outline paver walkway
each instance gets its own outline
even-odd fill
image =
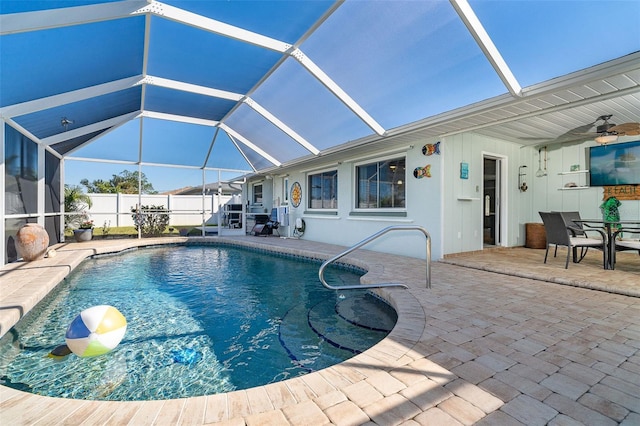
[[[544,251],[482,251],[469,257],[466,267],[463,255],[432,264],[432,290],[425,289],[425,261],[362,250],[352,253],[346,259],[371,271],[364,277],[367,282],[403,282],[411,288],[380,291],[400,313],[398,323],[388,337],[371,349],[339,365],[295,379],[241,391],[196,398],[146,402],[112,402],[78,401],[41,397],[0,386],[0,424],[130,424],[321,425],[325,424],[432,425],[480,424],[495,425],[640,424],[640,298],[629,296],[640,283],[640,276],[633,269],[638,255],[624,256],[616,271],[595,270],[585,287],[606,285],[617,294],[575,286],[543,281],[548,274],[562,282],[590,264],[570,265],[568,272],[560,259],[543,267],[542,277],[526,278],[527,270],[541,267]],[[60,248],[56,257],[36,262],[8,265],[0,271],[0,330],[4,330],[21,309],[27,311],[52,280],[58,280],[88,254],[118,250],[136,243],[136,239],[72,244]],[[229,241],[326,258],[341,252],[341,247],[280,238],[238,237]],[[512,265],[502,274],[486,271],[491,263],[489,255]],[[521,268],[513,263],[524,256]]]

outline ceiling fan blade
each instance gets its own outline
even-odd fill
[[[640,134],[640,123],[625,123],[618,125],[614,126],[609,129],[610,132],[617,132],[618,134],[622,134],[631,136]]]
[[[588,123],[577,127],[566,132],[565,135],[571,134],[576,135],[592,135],[598,133],[596,132],[589,132],[594,126],[596,122],[592,122],[594,123]]]

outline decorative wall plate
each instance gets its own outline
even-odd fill
[[[291,188],[291,199],[293,207],[297,208],[300,205],[302,197],[302,192],[300,184],[298,182],[294,182]]]

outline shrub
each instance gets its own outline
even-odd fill
[[[163,206],[141,206],[139,211],[135,208],[131,208],[134,224],[137,232],[139,229],[143,237],[150,237],[161,236],[168,225],[169,221],[169,211]]]

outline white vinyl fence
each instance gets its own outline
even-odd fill
[[[134,226],[131,210],[140,202],[142,206],[162,206],[170,211],[170,226],[198,225],[204,222],[208,224],[217,224],[217,213],[220,207],[235,198],[227,195],[220,196],[216,195],[179,195],[144,195],[139,199],[138,194],[88,194],[92,200],[92,205],[89,214],[96,227],[102,227],[106,222],[110,227],[129,226]]]

